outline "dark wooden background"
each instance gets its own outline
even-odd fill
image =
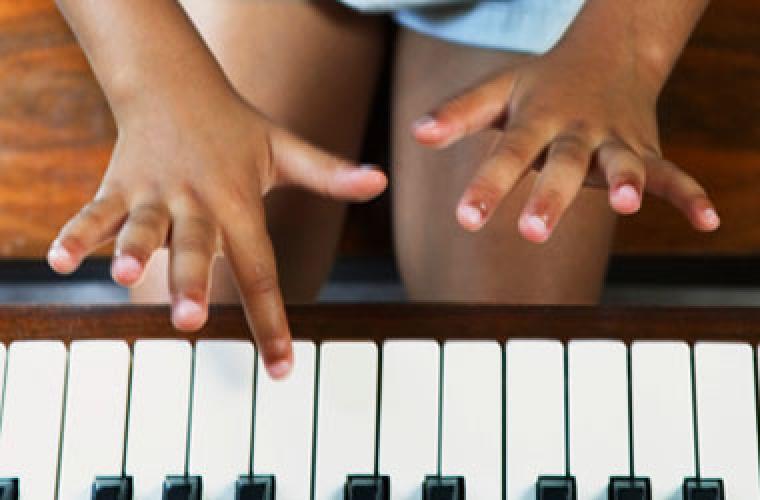
[[[51,0],[0,0],[0,258],[41,258],[58,228],[94,194],[113,145],[115,128],[106,103],[80,49]],[[694,233],[674,210],[650,198],[639,216],[622,221],[614,250],[618,255],[657,256],[705,255],[710,256],[752,256],[760,251],[760,113],[760,3],[756,0],[715,0],[695,34],[662,97],[660,110],[663,141],[667,155],[700,179],[713,194],[723,218],[723,228],[712,236]],[[387,197],[369,205],[352,208],[341,250],[346,255],[386,255],[391,253]],[[387,111],[382,101],[377,105],[380,115]]]

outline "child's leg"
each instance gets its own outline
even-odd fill
[[[316,2],[267,2],[224,0],[184,0],[183,4],[230,79],[242,95],[275,121],[325,149],[353,158],[358,155],[378,71],[383,55],[385,26],[380,20],[359,16],[332,1]],[[281,286],[286,300],[293,302],[313,300],[330,268],[343,219],[344,205],[293,190],[274,193],[267,198],[267,219],[277,258]],[[167,254],[163,251],[153,258],[142,284],[133,290],[132,297],[134,301],[167,301]],[[230,271],[222,258],[214,268],[212,299],[216,301],[238,301]]]
[[[549,241],[541,246],[524,241],[517,232],[518,216],[532,185],[532,174],[509,196],[486,227],[478,233],[467,233],[455,220],[455,207],[477,166],[499,135],[496,130],[483,133],[442,151],[427,150],[415,142],[410,131],[412,122],[449,98],[523,56],[511,53],[455,45],[402,29],[400,33],[395,76],[393,181],[395,234],[401,272],[411,298],[417,300],[477,301],[511,303],[594,303],[599,298],[615,221],[608,204],[606,191],[586,189],[578,198]]]

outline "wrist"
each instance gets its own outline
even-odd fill
[[[566,61],[581,70],[588,68],[613,80],[635,80],[640,88],[656,100],[669,75],[674,58],[664,47],[653,44],[644,44],[630,36],[606,37],[569,37],[563,40],[547,55],[557,61]]]
[[[240,102],[240,98],[224,77],[218,78],[206,74],[193,78],[177,75],[164,71],[143,71],[124,68],[109,74],[109,82],[102,84],[117,123],[121,124],[136,120],[141,120],[147,116],[154,116],[157,112],[167,115],[197,115],[207,111],[219,112],[221,108]]]

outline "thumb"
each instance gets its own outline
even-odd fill
[[[273,129],[270,135],[273,162],[276,173],[275,185],[285,185],[298,186],[330,198],[348,201],[367,201],[381,194],[387,186],[388,180],[384,173],[373,165],[358,165],[324,151],[314,146],[283,129]]]

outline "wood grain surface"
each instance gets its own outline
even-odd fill
[[[51,0],[0,0],[0,258],[41,258],[58,228],[92,196],[108,161],[116,132],[110,111],[82,53]],[[723,218],[723,228],[712,236],[694,233],[674,210],[648,198],[641,214],[621,222],[616,245],[617,254],[654,255],[751,255],[760,251],[760,226],[754,222],[760,211],[760,60],[760,3],[755,0],[722,0],[713,3],[673,75],[661,99],[661,126],[665,150],[669,157],[694,174],[712,191]],[[387,201],[354,208],[342,247],[344,255],[391,254]],[[378,103],[379,113],[387,113],[386,103]]]

